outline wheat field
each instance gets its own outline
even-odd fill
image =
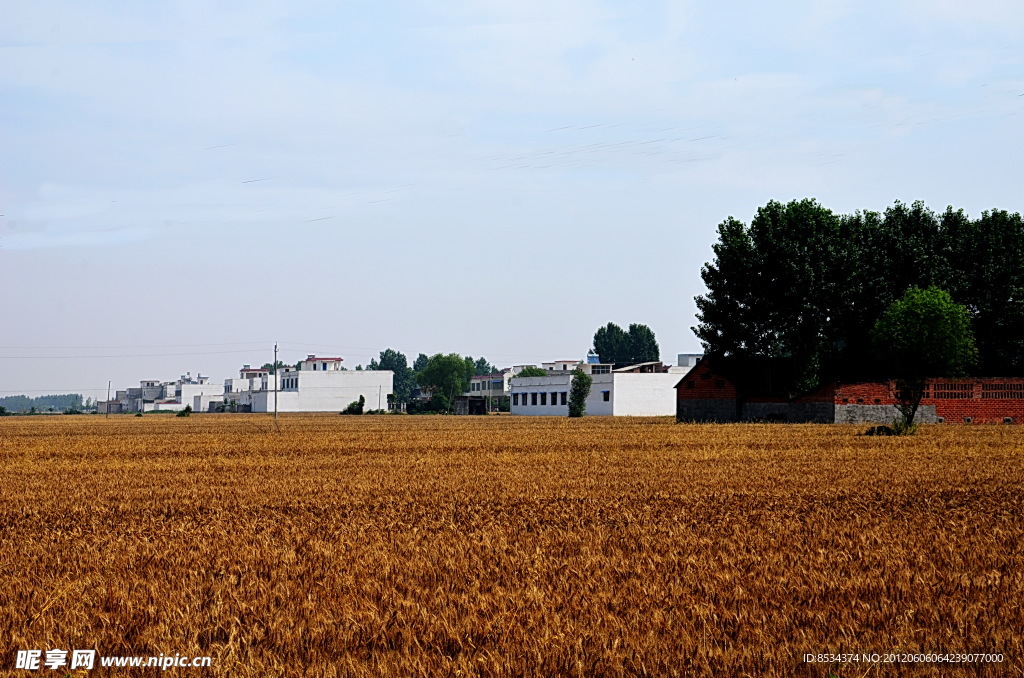
[[[1024,504],[1021,433],[1016,426],[927,426],[914,438],[865,438],[856,427],[812,425],[680,425],[665,419],[285,415],[277,426],[265,415],[198,415],[187,418],[147,416],[0,417],[0,635],[7,645],[0,674],[60,676],[57,671],[15,672],[13,657],[20,648],[93,648],[103,655],[184,655],[212,656],[212,667],[159,671],[97,668],[74,675],[289,676],[743,676],[1024,675]],[[1001,664],[804,662],[805,653],[968,653],[1002,653]]]

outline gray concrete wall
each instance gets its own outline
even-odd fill
[[[841,404],[835,406],[835,419],[836,423],[873,424],[890,424],[901,416],[898,409],[895,405],[856,404]],[[938,423],[938,419],[934,405],[921,405],[915,415],[915,423]]]
[[[743,420],[748,421],[770,421],[800,423],[833,423],[835,419],[835,407],[832,403],[824,402],[815,402],[811,403],[747,403],[743,409]]]

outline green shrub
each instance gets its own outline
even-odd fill
[[[365,399],[363,395],[360,395],[358,400],[349,404],[340,414],[345,415],[362,415],[364,412]]]

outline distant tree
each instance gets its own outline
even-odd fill
[[[393,397],[396,402],[405,403],[411,398],[412,392],[415,387],[415,375],[408,365],[406,356],[398,351],[389,348],[380,352],[380,360],[372,359],[366,369],[375,370],[389,370],[393,372]]]
[[[888,375],[896,379],[898,407],[902,418],[895,428],[900,432],[911,433],[915,430],[913,423],[929,377],[962,377],[976,363],[978,352],[970,326],[970,315],[965,306],[955,303],[947,292],[936,287],[924,289],[912,288],[890,306],[875,324],[872,335],[876,352]]]
[[[475,373],[475,360],[469,356],[464,356],[465,368],[464,373],[464,377],[461,389],[462,392],[469,392],[471,378]]]
[[[595,332],[593,352],[597,354],[602,363],[611,363],[616,367],[620,367],[645,362],[651,362],[660,360],[660,350],[652,330],[645,325],[635,323],[630,325],[628,332],[614,323],[609,323],[604,327],[600,328]]]
[[[276,368],[274,363],[269,362],[265,363],[261,366],[261,369],[268,370],[272,374],[276,373],[277,369],[282,369],[287,367],[282,360],[278,360],[276,363]]]
[[[10,414],[6,408],[2,406],[0,406],[0,416],[7,416]]]
[[[415,360],[412,367],[414,372],[418,374],[424,370],[430,358],[425,353],[420,353]]]
[[[585,415],[586,400],[589,395],[592,384],[592,377],[578,368],[572,372],[572,383],[570,389],[568,404],[568,417],[581,417]]]
[[[599,328],[593,338],[594,350],[602,363],[619,363],[623,361],[628,350],[628,338],[625,331],[615,323],[609,322],[606,326]]]
[[[548,376],[550,373],[545,369],[533,366],[525,367],[519,372],[514,375],[515,378],[522,377],[541,377]]]
[[[499,370],[495,366],[491,364],[484,358],[480,357],[475,361],[474,368],[474,376],[481,376],[495,373]]]
[[[417,376],[417,383],[432,395],[440,395],[445,397],[449,404],[454,402],[455,396],[462,393],[468,380],[468,369],[466,360],[457,354],[453,353],[448,355],[438,354],[430,357],[426,365]]]
[[[175,416],[180,417],[189,417],[193,411],[191,405],[186,405],[183,409],[177,412]]]
[[[630,325],[627,335],[629,353],[627,357],[627,362],[634,364],[646,362],[655,362],[660,360],[660,350],[654,334],[648,326],[634,323]]]

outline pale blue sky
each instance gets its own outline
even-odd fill
[[[334,2],[156,3],[0,0],[0,320],[1,393],[77,391],[96,398],[112,378],[115,388],[200,370],[218,380],[233,376],[241,362],[264,363],[275,339],[289,363],[311,352],[341,355],[351,367],[391,346],[409,355],[455,351],[506,365],[583,356],[600,324],[642,322],[655,330],[665,359],[700,349],[692,333],[700,266],[709,258],[716,225],[730,214],[745,221],[767,200],[815,197],[834,210],[883,209],[894,201],[922,199],[934,208],[1021,210],[1019,158],[1024,142],[1024,4],[1002,0],[875,2],[451,2],[339,3]]]

